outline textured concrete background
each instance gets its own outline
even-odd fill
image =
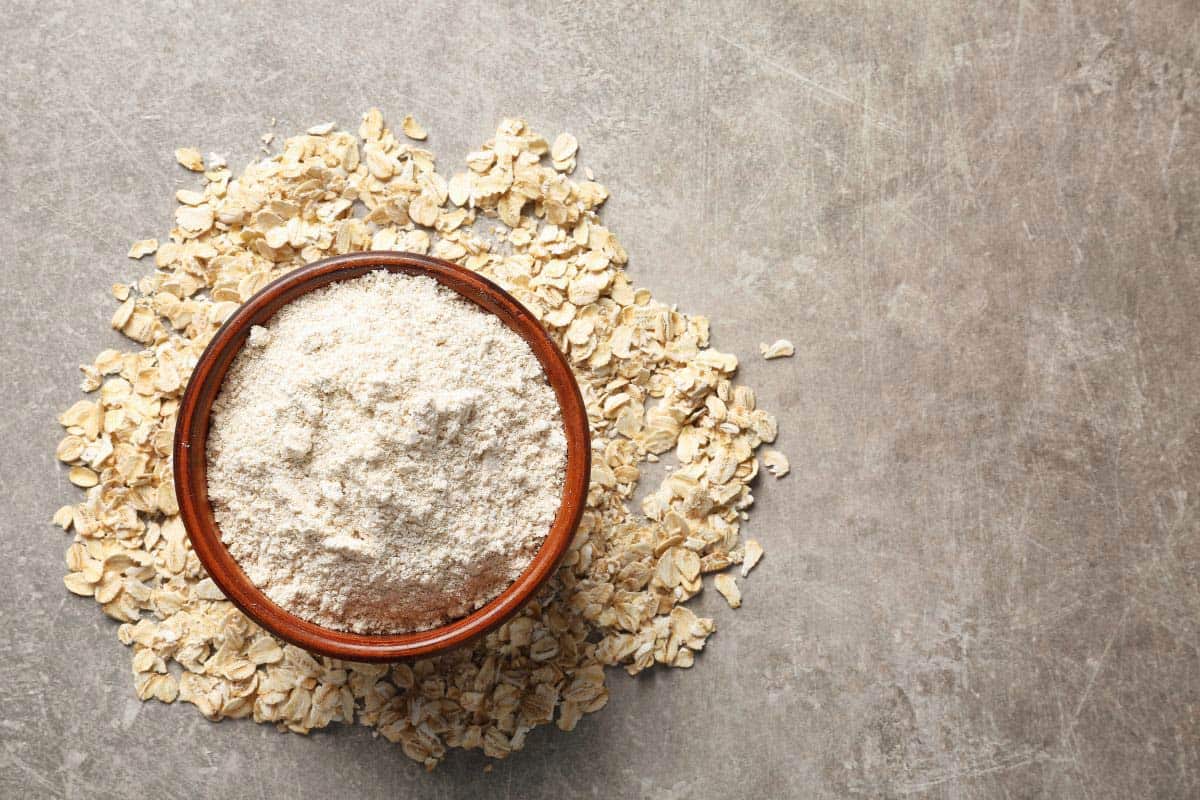
[[[10,2],[0,64],[0,200],[3,516],[0,597],[9,636],[0,659],[0,795],[7,797],[683,797],[1180,798],[1200,795],[1200,165],[1200,13],[1195,2],[1026,2],[714,3],[609,6],[353,3],[157,7]],[[523,751],[484,775],[482,756],[457,754],[430,776],[360,727],[301,738],[244,722],[208,724],[190,707],[138,704],[114,623],[62,588],[64,536],[46,523],[54,508],[76,496],[53,459],[56,413],[75,399],[76,364],[114,343],[107,286],[147,269],[123,257],[129,241],[168,229],[174,189],[193,182],[171,159],[177,144],[227,152],[236,166],[252,157],[272,115],[282,135],[329,119],[352,125],[369,105],[420,118],[447,166],[488,136],[501,115],[523,115],[548,135],[568,128],[613,196],[604,216],[629,249],[633,278],[682,308],[712,316],[717,344],[747,357],[743,375],[778,416],[794,474],[763,487],[749,531],[769,549],[736,614],[710,592],[698,605],[717,617],[720,631],[692,671],[613,677],[613,701],[570,735],[540,728]],[[797,358],[767,364],[753,357],[758,341],[779,336],[795,341]]]

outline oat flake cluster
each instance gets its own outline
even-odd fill
[[[181,190],[170,240],[136,242],[130,256],[154,255],[156,270],[133,285],[112,287],[119,306],[111,323],[143,349],[104,352],[83,368],[83,391],[95,394],[60,415],[67,432],[56,451],[87,499],[57,511],[54,521],[75,534],[66,556],[68,590],[95,599],[120,625],[117,637],[131,648],[137,696],[193,703],[208,719],[251,717],[301,734],[339,720],[371,725],[413,759],[433,768],[449,748],[478,748],[496,758],[521,748],[530,729],[553,721],[564,731],[606,703],[605,666],[622,665],[632,675],[655,664],[689,668],[715,626],[683,605],[702,589],[702,575],[717,572],[714,587],[736,608],[742,595],[729,566],[739,563],[744,577],[763,554],[756,542],[739,540],[739,526],[753,500],[748,484],[759,471],[754,449],[775,438],[776,420],[756,405],[752,389],[732,383],[737,359],[708,347],[708,319],[682,314],[628,282],[625,251],[596,215],[608,191],[594,180],[573,181],[577,143],[568,133],[549,143],[519,120],[502,121],[494,138],[466,158],[466,168],[446,179],[436,171],[433,153],[396,138],[375,108],[365,114],[357,136],[326,124],[286,141],[282,151],[234,176],[222,159],[185,147],[175,153],[180,164],[203,175],[202,190]],[[369,249],[409,250],[449,259],[498,281],[535,313],[569,356],[586,402],[593,436],[593,467],[586,514],[563,566],[536,602],[473,648],[411,664],[369,665],[320,658],[274,639],[242,615],[204,574],[181,525],[171,477],[170,448],[180,396],[200,351],[237,306],[280,274],[325,256]],[[670,452],[678,462],[635,515],[628,507],[644,462]],[[410,138],[424,139],[425,131],[409,117],[402,128]]]

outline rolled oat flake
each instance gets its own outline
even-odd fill
[[[214,406],[207,448],[209,495],[224,542],[254,584],[286,610],[325,627],[360,633],[397,633],[427,629],[465,615],[494,598],[525,569],[552,526],[563,488],[566,442],[556,397],[528,343],[501,321],[430,278],[380,270],[318,289],[285,306],[265,327],[255,327],[228,372]]]

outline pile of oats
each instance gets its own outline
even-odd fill
[[[597,216],[608,190],[593,180],[573,180],[578,142],[566,133],[550,144],[520,120],[510,120],[448,180],[436,171],[433,153],[395,137],[376,108],[365,114],[357,136],[324,124],[286,141],[281,153],[251,165],[237,178],[220,158],[183,147],[175,153],[181,165],[204,175],[201,190],[181,190],[170,240],[135,242],[130,257],[154,256],[156,269],[133,285],[115,285],[114,326],[142,347],[125,352],[106,350],[83,368],[83,391],[94,394],[60,415],[67,432],[56,451],[87,498],[55,513],[55,522],[75,534],[67,555],[67,589],[95,599],[120,625],[117,637],[132,649],[137,696],[193,703],[209,719],[249,717],[302,734],[338,721],[366,723],[430,769],[452,748],[477,748],[496,758],[521,748],[530,729],[553,721],[564,731],[606,704],[605,666],[622,665],[632,675],[655,664],[689,668],[715,626],[683,604],[702,590],[704,573],[717,573],[715,588],[736,608],[742,595],[729,566],[741,563],[743,578],[763,554],[756,541],[740,542],[739,528],[753,499],[748,485],[759,471],[754,450],[777,435],[775,418],[757,407],[752,389],[732,382],[738,359],[708,347],[708,319],[682,314],[631,284],[625,272],[626,252]],[[239,304],[280,274],[322,257],[369,249],[414,251],[451,260],[496,280],[534,312],[569,356],[588,407],[594,453],[587,511],[563,566],[537,601],[472,649],[410,664],[368,665],[317,657],[274,639],[242,615],[205,575],[184,534],[172,485],[170,451],[180,396],[202,348]],[[635,514],[628,507],[645,462],[671,452],[678,463]],[[425,139],[425,130],[409,117],[402,131],[413,140]]]

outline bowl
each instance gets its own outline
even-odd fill
[[[350,661],[394,661],[435,655],[462,646],[496,628],[526,604],[552,575],[569,548],[583,512],[590,473],[590,442],[586,408],[567,360],[534,316],[512,296],[484,277],[438,258],[399,252],[363,252],[326,259],[295,270],[267,285],[237,310],[217,332],[198,361],[180,402],[173,448],[174,479],[181,519],[198,558],[221,591],[258,625],[282,639],[312,652]],[[335,281],[350,279],[378,269],[428,276],[496,317],[526,340],[543,368],[560,406],[568,448],[561,501],[549,534],[523,573],[494,599],[467,616],[429,630],[399,634],[358,634],[326,628],[293,614],[273,602],[251,582],[223,543],[207,495],[206,442],[212,406],[227,370],[246,341],[252,326],[267,324],[276,311],[299,296]]]

